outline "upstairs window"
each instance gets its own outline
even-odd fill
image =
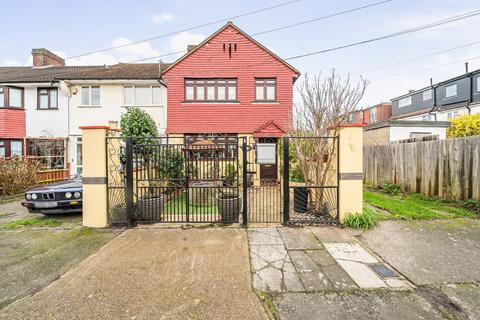
[[[411,105],[412,101],[412,100],[411,96],[410,96],[400,99],[398,104],[400,108],[403,107],[410,105]]]
[[[432,98],[432,90],[430,89],[423,92],[423,101],[431,100]]]
[[[370,123],[375,123],[377,120],[377,112],[376,108],[372,108],[370,112]]]
[[[37,108],[40,109],[44,110],[53,109],[58,109],[58,93],[57,88],[38,88],[37,91]]]
[[[454,85],[450,85],[445,88],[445,97],[448,98],[453,97],[457,95],[457,84],[452,84]]]
[[[126,106],[139,106],[156,105],[158,106],[162,104],[161,95],[161,87],[159,86],[141,85],[137,86],[133,86],[124,86],[123,103]]]
[[[23,108],[24,100],[24,92],[23,88],[12,87],[6,86],[2,86],[4,87],[0,87],[0,107],[13,108]]]
[[[87,106],[100,106],[100,86],[82,86],[82,93],[81,91],[82,97],[82,105]]]
[[[477,76],[476,79],[476,92],[480,92],[480,76]]]
[[[258,101],[276,101],[276,79],[272,78],[268,78],[270,79],[256,79],[255,82],[256,91],[255,92],[255,100]]]
[[[185,79],[185,101],[192,101],[201,102],[205,101],[210,102],[228,102],[237,101],[237,79]]]

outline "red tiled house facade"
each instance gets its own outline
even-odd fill
[[[24,152],[23,147],[26,134],[26,123],[25,125],[26,116],[24,108],[24,92],[22,88],[0,85],[0,158],[17,156],[22,157]]]
[[[349,114],[348,120],[347,122],[351,124],[362,124],[367,125],[371,124],[385,121],[389,119],[392,115],[392,104],[389,102],[384,102],[362,110],[358,110],[353,112]]]
[[[168,86],[168,101],[167,132],[171,135],[202,134],[253,136],[259,139],[269,137],[274,138],[282,136],[292,128],[293,83],[300,76],[298,71],[250,37],[230,22],[186,54],[164,71],[162,75]]]

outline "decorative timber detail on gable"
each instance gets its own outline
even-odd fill
[[[254,130],[254,137],[281,137],[285,135],[286,131],[274,121],[272,120],[266,123],[258,128]]]

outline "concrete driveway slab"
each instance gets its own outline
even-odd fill
[[[417,294],[410,292],[387,291],[383,292],[365,291],[358,291],[351,293],[288,293],[274,297],[274,304],[281,319],[298,320],[330,320],[334,319],[345,320],[353,320],[374,319],[389,320],[394,319],[398,320],[439,319],[444,319],[427,301]]]
[[[418,221],[391,221],[383,222],[376,228],[363,234],[361,239],[370,249],[413,282],[418,285],[423,285],[441,283],[476,282],[480,281],[480,220],[468,219],[454,219],[450,220]]]
[[[246,230],[230,228],[212,228],[210,229],[135,229],[127,231],[102,248],[98,253],[85,260],[77,267],[52,284],[35,295],[22,299],[2,310],[0,319],[179,319],[267,319],[262,306],[251,288]]]

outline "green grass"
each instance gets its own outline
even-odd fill
[[[370,208],[363,208],[363,211],[360,213],[354,213],[347,216],[343,222],[343,226],[357,229],[372,229],[378,224],[378,220],[376,211]]]
[[[57,219],[49,218],[28,218],[24,219],[14,220],[4,224],[2,227],[6,229],[14,229],[24,227],[30,227],[34,226],[41,227],[57,227],[61,225],[62,221]]]
[[[455,202],[450,200],[446,200],[434,197],[429,197],[419,194],[403,194],[395,196],[369,191],[364,191],[364,202],[372,206],[387,211],[389,215],[377,212],[377,217],[379,220],[394,219],[404,219],[411,220],[418,219],[422,220],[441,219],[445,219],[459,217],[465,217],[472,218],[477,216],[473,211],[461,207],[460,203]]]
[[[170,214],[186,214],[187,210],[186,209],[186,193],[182,192],[174,197],[165,204],[165,213]],[[216,202],[212,205],[204,206],[198,205],[191,203],[189,205],[189,214],[218,214],[218,208]]]

